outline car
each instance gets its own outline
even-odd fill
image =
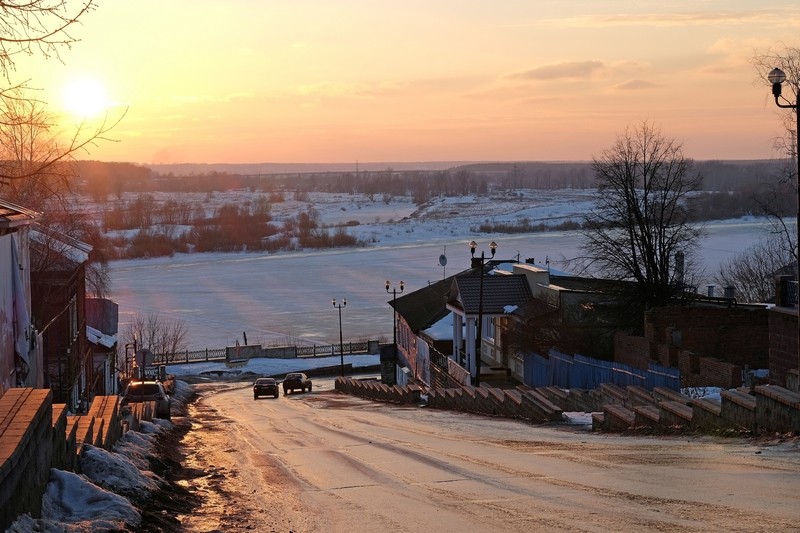
[[[288,373],[283,380],[283,389],[285,395],[298,389],[299,389],[303,392],[312,392],[312,381],[303,373]]]
[[[125,405],[134,403],[153,402],[156,404],[155,417],[169,420],[171,417],[171,399],[162,383],[158,381],[131,381],[127,386],[123,394],[121,405]]]
[[[253,385],[253,392],[254,400],[259,398],[261,396],[272,396],[275,398],[279,398],[279,389],[277,381],[273,378],[258,378]]]

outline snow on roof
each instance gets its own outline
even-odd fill
[[[107,335],[96,329],[90,326],[86,326],[86,331],[87,339],[92,343],[96,345],[101,345],[107,348],[112,348],[117,342],[116,335]]]
[[[452,340],[453,336],[453,313],[450,312],[437,322],[429,328],[423,331],[434,340]]]

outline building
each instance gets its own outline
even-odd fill
[[[41,386],[41,362],[37,354],[37,337],[32,325],[31,314],[30,259],[29,251],[30,227],[39,214],[34,211],[0,200],[0,397],[7,388],[24,386],[32,387]]]
[[[89,403],[89,388],[92,371],[92,349],[87,339],[86,302],[86,267],[91,246],[61,234],[39,227],[31,232],[31,275],[32,313],[35,325],[41,337],[44,379],[43,387],[53,390],[54,402],[67,404],[72,412],[83,412]]]

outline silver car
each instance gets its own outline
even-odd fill
[[[158,381],[132,381],[127,386],[123,395],[122,401],[122,405],[133,403],[155,402],[156,406],[155,417],[169,420],[171,416],[171,400],[162,383]]]

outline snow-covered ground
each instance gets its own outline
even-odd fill
[[[541,222],[550,225],[577,218],[590,207],[593,191],[562,191],[520,191],[507,196],[438,198],[418,209],[409,198],[394,198],[388,203],[362,195],[310,194],[310,203],[291,200],[273,205],[273,217],[289,216],[312,205],[318,212],[322,226],[356,221],[360,224],[347,227],[347,232],[371,243],[367,247],[278,253],[222,253],[182,254],[171,257],[117,261],[111,263],[112,297],[119,305],[121,333],[137,313],[158,312],[162,317],[183,320],[188,332],[188,350],[233,346],[236,341],[267,346],[301,343],[338,343],[338,310],[331,305],[332,298],[348,300],[342,311],[343,340],[391,339],[393,320],[384,283],[405,281],[407,293],[469,267],[470,257],[468,242],[474,239],[487,254],[490,240],[498,243],[497,258],[513,260],[533,258],[539,264],[549,260],[552,268],[561,268],[563,259],[576,258],[582,239],[576,231],[553,231],[529,234],[482,234],[475,231],[481,223]],[[739,219],[709,223],[699,259],[709,279],[723,261],[743,252],[769,230],[765,219]],[[216,202],[242,200],[243,192],[214,195]],[[444,254],[447,266],[439,264]]]

